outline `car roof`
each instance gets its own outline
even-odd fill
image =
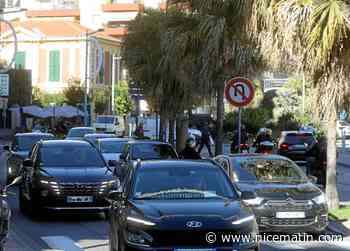
[[[147,140],[143,140],[131,139],[129,142],[129,144],[157,144],[166,145],[170,145],[169,143],[157,141]]]
[[[92,137],[106,137],[104,136],[109,137],[116,137],[116,135],[103,133],[95,133],[91,134],[85,134],[84,138],[85,136],[85,138]]]
[[[222,155],[220,156],[228,157],[231,159],[240,159],[245,158],[243,159],[252,158],[266,159],[271,160],[284,160],[289,159],[285,157],[280,155],[274,154],[263,154],[253,153],[249,153],[247,154],[236,154]]]
[[[85,141],[79,140],[51,140],[47,141],[41,141],[42,145],[45,146],[72,146],[70,145],[79,146],[90,146],[92,147],[90,143]]]
[[[18,136],[51,136],[56,137],[51,133],[47,133],[35,132],[32,132],[28,133],[17,133],[15,134],[16,138]]]
[[[95,128],[91,127],[74,127],[69,130],[95,130]]]
[[[183,167],[195,167],[199,166],[204,167],[218,168],[221,167],[217,165],[211,161],[205,160],[147,160],[145,161],[141,161],[139,165],[135,165],[142,169],[147,168],[160,168],[165,167],[163,168],[170,167],[175,167],[175,168],[180,166]]]
[[[131,140],[132,139],[127,138],[123,138],[113,137],[111,138],[101,138],[96,141],[101,142],[114,142],[112,141],[127,142]]]

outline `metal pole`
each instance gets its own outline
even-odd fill
[[[238,151],[240,154],[241,150],[241,107],[239,108],[238,117]]]
[[[156,110],[156,140],[159,140],[159,135],[158,130],[159,132],[158,123],[158,113]]]
[[[85,84],[84,101],[84,125],[87,126],[88,126],[88,82],[87,84],[88,80],[88,31],[86,31],[86,40],[85,63]]]
[[[112,114],[115,115],[115,84],[116,80],[115,76],[116,68],[115,62],[116,58],[114,54],[113,56],[112,73],[113,74],[112,77],[112,93],[111,100]]]

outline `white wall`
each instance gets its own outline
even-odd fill
[[[162,1],[163,0],[144,0],[144,3],[145,7],[154,8],[158,8],[160,4]]]

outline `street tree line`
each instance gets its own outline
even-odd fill
[[[338,196],[336,188],[336,129],[337,112],[349,103],[349,29],[349,3],[345,0],[174,0],[170,0],[170,6],[166,12],[147,10],[130,23],[128,34],[124,42],[123,55],[131,76],[143,90],[153,109],[160,113],[162,122],[168,120],[172,127],[176,118],[178,125],[182,125],[183,114],[200,103],[197,101],[215,97],[217,102],[217,124],[216,153],[222,153],[224,111],[223,96],[225,80],[235,76],[243,76],[253,78],[265,70],[275,70],[281,72],[304,74],[311,85],[314,101],[313,111],[321,119],[328,121],[327,126],[328,149],[327,154],[328,167],[326,192],[329,206],[333,208],[338,207]],[[175,8],[179,4],[188,8],[183,9]],[[184,130],[178,130],[180,137]]]

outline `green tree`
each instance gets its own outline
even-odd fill
[[[95,113],[98,114],[104,114],[108,110],[108,106],[110,102],[110,92],[111,94],[110,88],[96,88],[94,91],[94,105]]]
[[[115,102],[115,106],[117,113],[117,115],[124,117],[123,118],[124,127],[126,132],[128,131],[128,126],[127,117],[133,110],[133,102],[129,94],[129,87],[127,82],[125,81],[121,81],[116,85],[115,94],[116,97]]]
[[[329,208],[336,208],[339,204],[336,182],[336,128],[337,112],[349,103],[349,68],[350,52],[348,12],[350,6],[347,0],[256,0],[253,5],[251,19],[252,34],[256,35],[266,59],[270,59],[271,67],[288,69],[292,71],[303,71],[311,79],[316,102],[315,110],[323,119],[327,120],[327,180],[326,191]]]
[[[32,93],[32,103],[36,105],[44,107],[49,107],[53,102],[57,106],[63,105],[65,102],[65,98],[63,94],[61,93],[53,93],[55,94],[47,93],[43,92],[40,88],[36,87],[34,87]]]
[[[70,82],[68,87],[63,90],[63,94],[65,99],[65,102],[69,105],[74,106],[78,106],[76,105],[84,103],[84,88],[81,86],[80,81],[81,80],[74,80]]]

